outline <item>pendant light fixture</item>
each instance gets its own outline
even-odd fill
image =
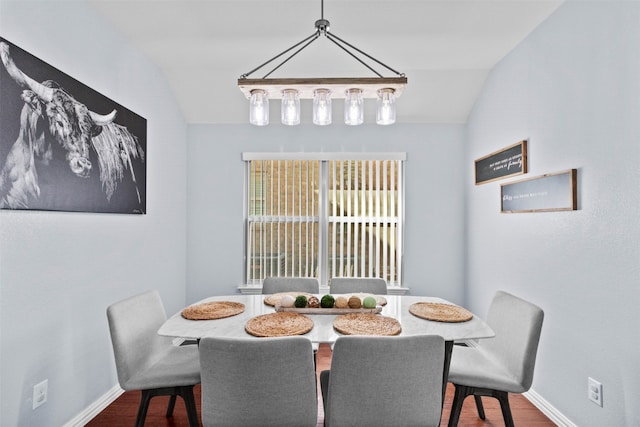
[[[337,36],[329,31],[329,21],[324,18],[324,0],[321,0],[321,18],[315,22],[315,32],[259,66],[241,76],[237,82],[240,89],[250,101],[250,123],[261,127],[269,123],[268,99],[281,99],[281,120],[283,124],[292,126],[300,123],[300,99],[313,99],[313,123],[317,125],[327,125],[332,123],[331,98],[345,98],[344,122],[348,125],[358,125],[363,123],[364,99],[377,99],[376,123],[383,125],[393,124],[396,118],[395,101],[401,94],[407,83],[407,77]],[[320,37],[324,36],[376,75],[378,77],[348,78],[268,78],[271,74]],[[289,54],[261,78],[248,78],[255,72],[287,54]],[[397,76],[385,77],[371,66],[366,60],[371,60]]]

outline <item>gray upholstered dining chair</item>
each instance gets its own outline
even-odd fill
[[[259,338],[225,338],[205,337],[200,340],[200,361],[202,372],[202,420],[205,427],[217,426],[232,427],[267,427],[271,426],[286,427],[315,427],[317,423],[318,404],[316,378],[312,352],[311,341],[301,335],[291,337]]]
[[[331,279],[330,287],[331,293],[336,294],[359,293],[368,293],[376,295],[387,295],[387,285],[385,280],[380,278],[356,278],[336,277]]]
[[[297,291],[313,294],[319,294],[319,283],[317,278],[295,277],[268,277],[263,280],[262,290],[262,294],[273,294],[282,292]]]
[[[330,370],[321,372],[321,386],[325,415],[325,427],[386,426],[438,426],[441,419],[444,359],[444,339],[437,334],[393,337],[353,336],[339,336],[335,342]]]
[[[142,394],[137,416],[136,427],[143,427],[151,397],[171,395],[166,416],[172,416],[177,395],[181,396],[185,403],[190,427],[198,427],[199,423],[193,391],[194,385],[200,383],[200,370],[198,350],[196,346],[178,347],[172,344],[172,338],[159,336],[157,332],[166,319],[166,314],[160,297],[157,291],[149,291],[112,304],[107,309],[107,316],[115,359],[118,381],[123,390],[141,390]]]
[[[470,395],[474,396],[480,419],[485,419],[481,396],[495,397],[500,403],[506,427],[514,427],[507,393],[523,393],[531,387],[544,314],[542,308],[504,291],[497,291],[490,306],[486,322],[495,331],[495,337],[479,341],[478,345],[473,347],[455,346],[452,355],[448,379],[456,387],[448,427],[457,426],[464,399]]]

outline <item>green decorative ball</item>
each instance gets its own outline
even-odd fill
[[[294,302],[294,306],[297,308],[305,308],[307,305],[307,297],[303,295],[298,295],[300,296],[297,296]]]
[[[363,299],[363,306],[366,308],[375,308],[377,304],[376,298],[372,296],[368,296]]]
[[[324,295],[321,299],[321,307],[324,308],[333,308],[335,303],[335,299],[332,295],[326,294],[328,295]]]

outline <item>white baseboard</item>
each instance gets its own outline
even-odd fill
[[[121,395],[125,392],[118,384],[110,390],[72,419],[62,426],[65,427],[82,427],[84,426],[112,403]]]
[[[563,427],[577,427],[577,425],[575,424],[566,417],[556,408],[548,402],[532,389],[522,394],[526,398],[553,422],[558,426]]]

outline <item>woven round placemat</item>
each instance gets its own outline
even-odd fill
[[[304,295],[308,298],[314,295],[304,292],[300,292],[293,291],[287,292],[276,293],[268,296],[264,299],[264,303],[268,305],[273,306],[279,305],[280,301],[284,295],[290,295],[294,297],[294,298],[300,295]]]
[[[473,315],[472,313],[462,307],[450,304],[425,302],[419,302],[412,304],[409,308],[409,312],[414,315],[423,319],[444,322],[449,322],[453,323],[460,322],[464,322],[472,319]]]
[[[301,335],[307,333],[313,328],[314,324],[312,319],[302,314],[289,312],[277,312],[257,316],[248,320],[245,326],[245,330],[250,334],[259,337],[271,337]]]
[[[210,320],[223,318],[233,316],[242,313],[245,308],[244,304],[236,302],[224,301],[216,301],[212,302],[202,303],[187,307],[182,312],[182,316],[187,319],[194,320]]]
[[[334,319],[333,327],[339,332],[346,335],[368,335],[387,336],[398,335],[402,329],[400,324],[396,319],[389,317],[376,314],[360,313],[351,313],[338,316]]]

